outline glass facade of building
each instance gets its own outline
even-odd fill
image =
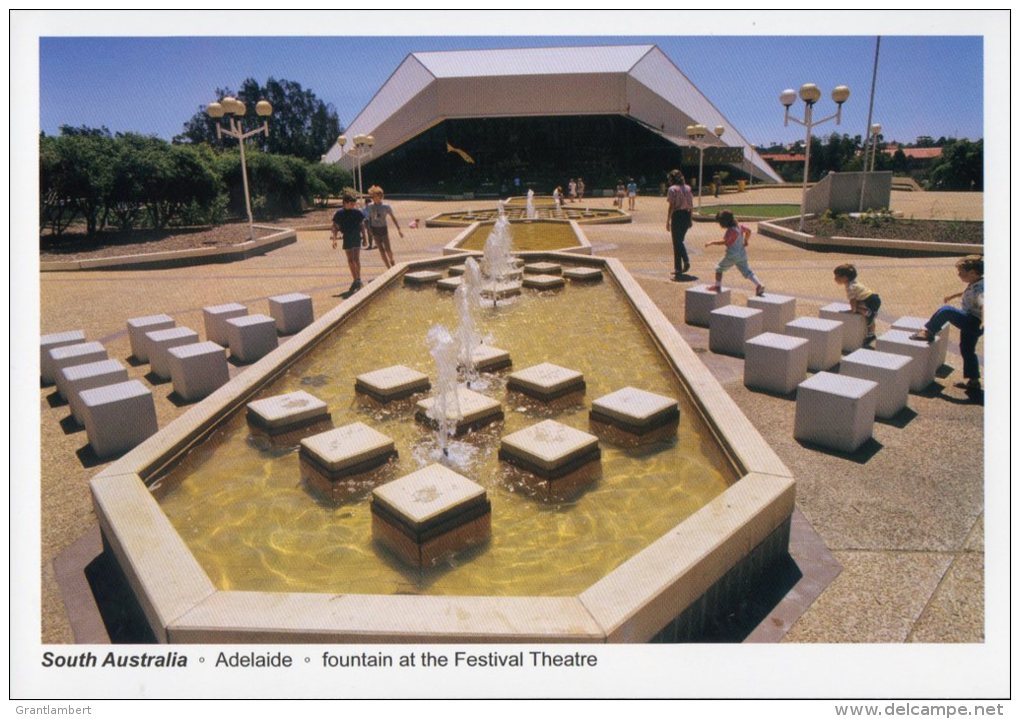
[[[634,178],[643,193],[658,193],[668,171],[679,166],[691,181],[698,177],[698,151],[676,146],[642,123],[623,115],[580,115],[576,116],[500,117],[446,120],[362,167],[366,185],[379,184],[389,193],[454,194],[472,192],[480,196],[504,196],[524,194],[530,188],[538,194],[549,195],[558,184],[566,194],[568,180],[583,177],[588,196]],[[705,152],[704,178],[707,184],[714,173],[721,170],[732,173],[739,163],[743,153],[740,148],[714,148]],[[714,151],[718,162],[710,164]]]

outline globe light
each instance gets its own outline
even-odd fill
[[[232,96],[226,96],[221,99],[220,103],[223,108],[226,115],[230,115],[235,114],[237,100]]]
[[[871,131],[873,135],[877,135],[881,133],[882,125],[877,123],[871,125]]]
[[[259,101],[256,105],[256,114],[261,117],[268,117],[272,114],[273,110],[272,105],[267,101],[263,99]]]
[[[781,104],[788,108],[793,105],[797,98],[797,94],[795,90],[791,88],[783,91],[780,95],[780,100]]]
[[[206,111],[211,118],[217,119],[223,117],[225,113],[225,110],[221,103],[214,101],[207,106]]]
[[[342,149],[347,142],[347,138],[345,134],[341,134],[337,137],[337,141],[338,146]]]
[[[839,85],[833,89],[831,97],[832,97],[833,101],[840,105],[847,101],[850,95],[850,90],[848,86],[844,85]]]
[[[714,129],[714,133],[717,137],[721,137],[724,133],[725,131],[725,127],[721,125],[717,125]]]
[[[801,86],[799,93],[800,98],[808,105],[813,105],[821,98],[821,92],[815,83],[806,83]]]

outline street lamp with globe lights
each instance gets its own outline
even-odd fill
[[[363,195],[362,168],[362,159],[371,155],[374,139],[372,135],[359,134],[353,137],[353,146],[348,152],[354,156],[357,162],[355,179],[356,183],[356,190],[359,196]],[[337,138],[337,143],[341,150],[341,156],[348,139],[346,135],[342,134]]]
[[[837,105],[837,112],[831,115],[818,120],[813,120],[813,107],[821,96],[821,92],[815,84],[807,83],[801,86],[799,92],[792,89],[786,89],[780,95],[780,102],[785,107],[784,120],[784,126],[788,126],[789,120],[806,127],[805,165],[802,186],[801,212],[800,217],[799,230],[804,231],[804,207],[809,171],[811,140],[811,132],[813,127],[833,119],[840,125],[842,105],[848,100],[851,91],[846,85],[840,85],[833,89],[831,96],[833,100]],[[805,103],[804,120],[790,116],[790,108],[795,102],[798,96]]]
[[[247,108],[244,102],[238,100],[231,96],[226,96],[219,101],[215,101],[209,104],[206,109],[207,114],[216,121],[216,129],[218,139],[225,135],[239,140],[243,184],[249,228],[249,239],[254,241],[254,226],[246,168],[245,145],[245,139],[263,133],[267,137],[269,136],[268,119],[273,110],[272,105],[264,99],[256,103],[255,111],[258,117],[263,118],[262,125],[247,132],[243,131],[241,119],[246,113]],[[223,127],[219,121],[223,116],[229,120],[229,127]]]
[[[706,126],[701,124],[686,126],[686,133],[692,145],[696,146],[699,150],[698,196],[698,210],[700,215],[701,208],[703,177],[703,161],[704,149],[710,144],[701,141],[708,134],[708,130]],[[717,125],[713,130],[713,134],[720,139],[726,129],[722,125]]]

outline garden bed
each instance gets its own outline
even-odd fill
[[[857,219],[844,216],[833,218],[806,218],[804,232],[817,238],[875,238],[923,242],[983,245],[983,221],[956,221],[901,219],[883,216],[876,218]],[[791,230],[798,230],[799,218],[789,218],[772,223]]]

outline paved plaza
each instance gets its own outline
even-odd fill
[[[985,636],[984,409],[981,401],[952,385],[962,379],[957,331],[953,329],[945,367],[925,392],[909,396],[909,411],[875,425],[873,440],[852,456],[805,447],[793,439],[794,401],[744,388],[742,359],[709,352],[707,329],[684,324],[684,289],[710,280],[722,250],[703,245],[723,234],[715,223],[697,222],[687,236],[692,265],[690,282],[669,281],[672,259],[664,197],[639,197],[632,223],[584,227],[595,255],[619,258],[792,471],[798,482],[796,526],[803,528],[791,550],[806,579],[819,578],[813,591],[800,584],[792,591],[819,595],[802,613],[769,615],[768,626],[750,637],[791,642],[982,642]],[[41,334],[81,328],[88,339],[103,343],[112,358],[125,361],[131,354],[125,323],[131,317],[168,314],[181,326],[203,327],[202,307],[237,302],[254,312],[268,313],[268,297],[297,292],[311,296],[316,318],[337,305],[351,280],[341,253],[330,250],[329,231],[298,229],[297,243],[236,263],[143,271],[49,272],[40,274]],[[87,482],[104,466],[89,454],[86,435],[65,419],[68,407],[55,403],[52,387],[40,389],[42,642],[55,643],[98,640],[80,628],[86,623],[56,569],[97,533]],[[883,300],[877,323],[879,335],[902,315],[927,317],[946,295],[963,290],[954,270],[955,257],[909,258],[812,252],[755,233],[749,247],[750,264],[770,292],[795,296],[798,316],[818,317],[818,309],[846,297],[833,281],[832,268],[847,261],[857,265],[861,281],[881,294]],[[392,205],[404,229],[404,239],[392,236],[396,261],[436,258],[460,228],[407,228],[409,220],[447,211],[490,208],[494,201],[427,202],[392,199]],[[982,194],[893,192],[892,209],[914,218],[982,219]],[[705,204],[798,203],[799,188],[771,188],[704,199]],[[188,410],[170,401],[172,384],[152,385],[160,428]],[[744,305],[755,288],[731,269],[723,283],[733,289],[733,304]],[[377,250],[362,252],[365,282],[385,271]],[[145,381],[148,365],[128,366],[129,378]],[[591,200],[591,207],[610,207],[609,197]],[[231,365],[231,376],[244,369]]]

